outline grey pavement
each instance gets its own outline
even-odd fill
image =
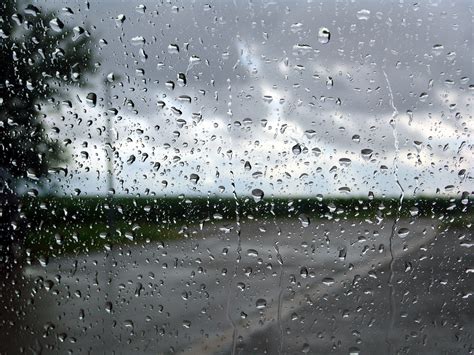
[[[44,266],[33,264],[22,269],[22,274],[9,289],[2,290],[2,306],[7,325],[0,333],[0,352],[9,354],[28,353],[63,354],[68,352],[84,354],[233,354],[378,354],[382,353],[439,354],[466,354],[473,350],[474,317],[472,275],[474,259],[470,250],[471,231],[450,229],[444,232],[437,219],[400,220],[394,227],[394,221],[348,220],[313,221],[306,227],[298,220],[266,220],[243,221],[240,226],[233,222],[188,227],[188,238],[177,241],[114,248],[110,253],[96,253],[54,259]]]

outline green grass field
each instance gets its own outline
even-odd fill
[[[472,201],[462,201],[458,199],[425,198],[405,199],[400,210],[398,199],[331,199],[301,198],[289,199],[277,198],[265,199],[258,203],[249,198],[236,199],[195,198],[189,199],[176,197],[170,198],[140,198],[118,197],[111,200],[100,197],[77,198],[67,197],[39,197],[22,199],[21,212],[24,217],[21,229],[25,239],[25,247],[31,255],[57,256],[64,254],[77,254],[110,248],[154,241],[166,241],[184,237],[185,233],[180,232],[182,226],[196,224],[203,220],[216,221],[235,220],[237,213],[241,219],[290,218],[297,219],[302,213],[314,221],[320,219],[345,219],[404,218],[426,217],[439,219],[445,229],[451,226],[470,227],[474,218],[470,209]]]
[[[137,224],[133,224],[125,222],[116,223],[112,230],[107,223],[102,221],[92,223],[56,223],[45,225],[27,230],[25,248],[27,248],[32,255],[56,256],[64,254],[77,254],[106,249],[118,245],[127,245],[161,240],[162,241],[180,238],[181,237],[176,228],[172,228],[158,224],[143,223]]]

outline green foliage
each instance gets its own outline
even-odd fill
[[[178,232],[182,227],[207,221],[206,223],[219,223],[223,221],[235,220],[238,212],[240,219],[279,219],[290,218],[296,221],[300,214],[304,213],[315,223],[324,219],[350,219],[355,221],[369,219],[375,222],[379,218],[392,220],[397,216],[401,218],[427,218],[440,220],[442,228],[467,228],[474,219],[470,207],[473,201],[464,202],[459,199],[427,198],[405,199],[400,210],[398,199],[328,199],[320,200],[313,198],[279,198],[265,199],[257,204],[252,198],[244,198],[237,200],[230,198],[142,198],[120,197],[113,199],[113,206],[110,200],[102,197],[43,197],[33,198],[23,198],[20,209],[28,225],[26,245],[34,255],[53,256],[103,250],[106,245],[124,246],[133,243],[142,243],[146,241],[162,241],[183,237]],[[113,212],[113,229],[109,224],[111,207]]]
[[[51,13],[44,13],[33,5],[28,5],[12,0],[3,0],[0,5],[0,62],[2,66],[0,70],[0,178],[20,180],[28,175],[39,179],[47,174],[49,167],[64,160],[63,147],[61,143],[48,137],[43,120],[45,113],[44,103],[48,103],[48,107],[57,107],[66,96],[71,87],[79,87],[85,84],[85,73],[92,71],[92,55],[88,33],[82,28],[65,25]]]
[[[207,219],[221,219],[230,220],[235,219],[237,213],[243,218],[275,217],[282,218],[294,218],[303,213],[314,219],[341,218],[363,218],[388,217],[410,217],[416,207],[417,217],[443,218],[471,213],[468,209],[472,201],[466,206],[458,199],[431,198],[427,197],[412,199],[405,199],[399,212],[399,199],[328,199],[320,200],[313,198],[299,198],[295,199],[281,198],[265,199],[258,203],[250,198],[244,198],[237,200],[230,198],[181,198],[177,197],[159,198],[143,198],[119,197],[114,199],[114,220],[118,223],[124,222],[137,223],[141,222],[163,224],[172,226],[183,222],[194,223]],[[31,223],[80,223],[87,224],[100,220],[107,222],[109,207],[109,200],[102,197],[86,197],[82,198],[64,197],[42,197],[38,198],[23,198],[21,210],[27,220]]]
[[[122,222],[118,223],[115,227],[115,233],[111,235],[108,225],[104,222],[100,220],[89,224],[77,223],[60,223],[42,224],[29,231],[24,246],[33,257],[41,256],[57,256],[65,254],[73,254],[88,253],[100,250],[104,250],[107,247],[117,246],[124,247],[131,244],[141,244],[153,241],[168,241],[174,239],[178,239],[180,236],[176,230],[154,224],[141,223],[138,225]]]

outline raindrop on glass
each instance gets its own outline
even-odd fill
[[[331,35],[328,29],[324,27],[321,27],[318,32],[318,39],[319,43],[325,44],[329,42],[330,41],[330,37]]]

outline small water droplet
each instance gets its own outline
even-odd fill
[[[306,129],[305,134],[307,137],[307,138],[311,139],[311,138],[315,137],[317,132],[315,130],[309,129],[311,130],[307,130]]]
[[[327,277],[323,279],[322,282],[324,284],[328,286],[329,286],[333,285],[335,281],[334,280],[333,278]]]
[[[310,221],[309,217],[308,217],[304,214],[300,214],[299,217],[298,217],[302,225],[302,226],[306,228],[307,227],[310,225]]]
[[[191,174],[190,175],[190,180],[193,184],[197,184],[200,178],[199,175],[198,175],[194,173],[193,173]]]
[[[262,200],[264,196],[264,192],[260,189],[253,189],[252,191],[252,195],[254,199],[255,202],[258,202]]]
[[[28,196],[33,197],[37,197],[39,195],[39,191],[37,189],[31,188],[33,189],[29,189],[27,192]]]
[[[112,72],[111,72],[107,75],[106,79],[107,77],[107,81],[111,83],[115,81],[115,74]]]
[[[87,94],[86,99],[86,103],[87,103],[89,107],[95,107],[97,103],[97,95],[95,93],[91,92]]]
[[[366,148],[361,150],[361,154],[364,160],[369,160],[371,158],[373,151],[374,150]]]
[[[105,310],[107,313],[111,313],[113,309],[113,307],[112,302],[106,302],[105,305]]]
[[[131,39],[131,44],[137,46],[145,44],[146,42],[145,38],[142,36],[136,36]]]
[[[53,18],[49,23],[51,29],[55,31],[56,32],[60,32],[62,31],[64,27],[64,23],[60,20],[57,18]]]
[[[187,82],[187,79],[185,74],[183,73],[178,73],[177,77],[177,81],[180,86],[185,86]]]
[[[410,215],[413,216],[417,216],[419,212],[419,209],[416,207],[411,207],[410,210]]]
[[[25,14],[31,15],[36,17],[37,16],[40,14],[40,10],[36,7],[33,5],[30,4],[26,6],[24,10]]]
[[[266,308],[267,305],[267,301],[264,299],[258,299],[256,302],[256,308],[258,309],[262,309]]]
[[[300,145],[301,144],[297,144],[292,147],[292,151],[294,155],[298,155],[301,154],[302,149]]]
[[[51,280],[45,280],[43,284],[46,291],[50,291],[54,286],[54,282]]]
[[[444,189],[446,192],[450,192],[454,190],[455,188],[455,186],[453,185],[448,185],[444,187]]]
[[[126,328],[130,328],[132,329],[134,328],[134,324],[132,320],[126,320],[123,322],[123,326]]]
[[[307,268],[306,267],[302,267],[300,270],[300,276],[303,278],[307,278],[309,273]]]
[[[258,257],[258,252],[254,249],[248,249],[247,251],[247,255],[251,257]]]
[[[400,238],[404,238],[409,235],[410,231],[409,229],[405,228],[400,228],[397,233]]]
[[[369,19],[371,14],[370,10],[364,9],[357,11],[357,19],[361,20],[365,20],[365,21]]]
[[[143,14],[144,14],[146,10],[146,6],[142,4],[139,5],[135,7],[136,11],[137,12]]]
[[[123,14],[119,14],[116,18],[115,20],[117,27],[121,27],[121,26],[126,19],[126,16]]]
[[[347,167],[351,165],[351,159],[347,158],[343,158],[339,159],[339,164],[342,166]]]
[[[200,57],[196,55],[192,55],[189,59],[189,62],[193,64],[197,64],[197,63],[201,62],[201,58]]]
[[[429,95],[427,94],[429,93],[424,92],[422,93],[421,93],[419,97],[420,101],[425,102]]]
[[[179,53],[180,50],[178,45],[176,44],[169,44],[168,47],[168,53],[173,54],[175,54]]]
[[[326,81],[326,87],[329,89],[333,87],[334,83],[333,79],[332,77],[328,77]]]
[[[345,186],[341,187],[338,190],[342,193],[347,194],[351,192],[351,189],[349,187]]]
[[[318,41],[323,44],[325,44],[329,42],[330,41],[330,37],[331,35],[328,29],[324,27],[321,27],[318,32]]]
[[[61,333],[57,335],[58,339],[60,342],[64,342],[66,340],[67,336],[67,334],[65,333]]]
[[[436,44],[432,46],[432,52],[435,56],[439,56],[443,51],[444,50],[444,46],[441,44]]]

